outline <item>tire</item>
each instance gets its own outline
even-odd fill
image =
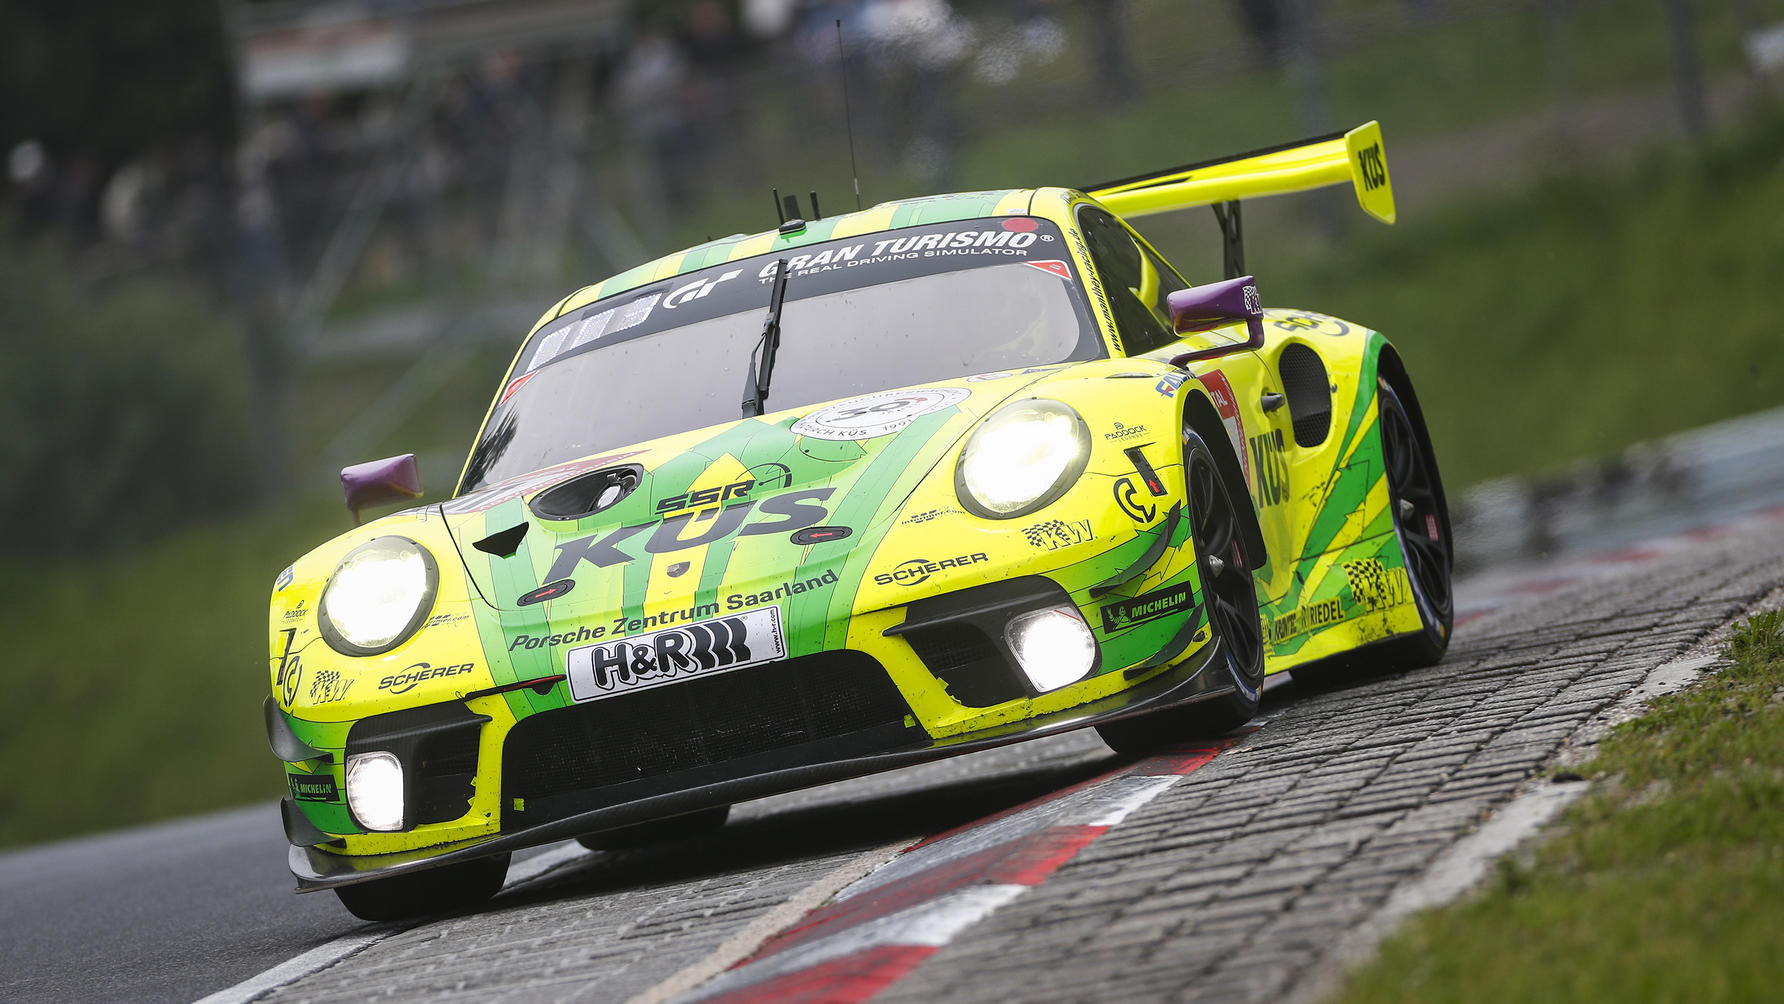
[[[1223,481],[1207,443],[1195,431],[1185,428],[1184,466],[1192,538],[1196,551],[1197,569],[1215,643],[1220,647],[1217,663],[1204,672],[1226,672],[1235,686],[1230,694],[1096,726],[1105,743],[1122,755],[1142,755],[1175,742],[1221,735],[1243,726],[1257,713],[1264,672],[1264,654],[1254,578],[1241,542],[1241,513],[1233,499],[1250,499],[1241,486],[1237,493]]]
[[[486,902],[501,890],[511,856],[505,853],[496,856],[340,887],[334,890],[344,907],[357,918],[369,921],[397,921],[472,909]]]
[[[1425,667],[1439,662],[1447,650],[1453,622],[1452,560],[1451,543],[1441,537],[1448,532],[1447,509],[1440,478],[1429,445],[1392,387],[1385,380],[1378,384],[1378,425],[1396,536],[1404,557],[1409,580],[1421,621],[1421,630],[1352,652],[1293,669],[1289,673],[1298,685],[1323,690],[1359,674],[1373,674]],[[1431,539],[1434,527],[1439,539]]]
[[[1393,388],[1383,380],[1378,389],[1378,420],[1396,534],[1400,543],[1414,597],[1421,619],[1421,630],[1382,645],[1383,660],[1397,668],[1418,668],[1439,663],[1447,650],[1453,625],[1452,544],[1443,535],[1447,533],[1446,506],[1442,486],[1432,453]]]
[[[730,809],[728,804],[687,814],[649,821],[615,829],[579,836],[576,841],[589,850],[610,851],[625,850],[705,836],[718,831],[726,822]]]

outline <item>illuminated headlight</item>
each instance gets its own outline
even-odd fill
[[[956,485],[958,498],[969,511],[987,518],[1010,518],[1031,512],[1053,502],[1081,475],[1089,457],[1090,435],[1078,413],[1065,403],[1044,399],[1032,399],[1010,403],[991,415],[969,438],[957,468]]]
[[[1058,689],[1085,677],[1095,665],[1097,650],[1091,630],[1074,606],[1060,606],[1021,615],[1011,619],[1005,630],[1005,638],[1022,671],[1037,691],[1046,692]]]
[[[404,786],[403,767],[395,755],[388,752],[370,752],[350,755],[346,769],[346,799],[351,813],[361,826],[371,831],[396,831],[402,829],[404,813]]]
[[[433,605],[438,579],[434,558],[424,547],[406,538],[391,536],[376,538],[350,552],[334,570],[318,607],[318,622],[322,635],[336,651],[353,656],[375,655],[396,646],[415,632]]]

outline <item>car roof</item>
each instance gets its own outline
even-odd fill
[[[776,229],[750,235],[739,234],[715,240],[653,260],[573,292],[548,310],[534,327],[533,331],[570,310],[578,309],[603,298],[658,281],[717,264],[828,241],[929,224],[995,216],[1040,213],[1036,204],[1051,205],[1055,200],[1036,200],[1037,189],[1014,189],[937,195],[881,203],[863,210],[831,216],[810,222],[799,232],[783,235]]]

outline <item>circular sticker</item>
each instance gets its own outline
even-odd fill
[[[943,387],[881,392],[839,402],[810,413],[793,424],[792,431],[798,435],[821,440],[845,441],[875,438],[899,431],[920,417],[968,399],[972,392],[960,388]]]

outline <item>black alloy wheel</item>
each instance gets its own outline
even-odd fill
[[[1393,641],[1386,653],[1394,664],[1411,668],[1438,663],[1447,649],[1453,621],[1452,560],[1451,543],[1445,538],[1444,501],[1441,482],[1418,433],[1395,391],[1384,380],[1378,388],[1378,422],[1396,534],[1401,547],[1423,630]]]
[[[1217,648],[1216,662],[1202,672],[1225,674],[1234,688],[1222,696],[1098,726],[1099,734],[1111,748],[1126,755],[1140,755],[1177,741],[1223,735],[1249,722],[1258,709],[1264,672],[1263,642],[1254,577],[1241,543],[1240,514],[1234,502],[1234,493],[1222,478],[1207,444],[1195,431],[1185,427],[1184,463],[1192,538],[1196,553],[1202,600]]]

